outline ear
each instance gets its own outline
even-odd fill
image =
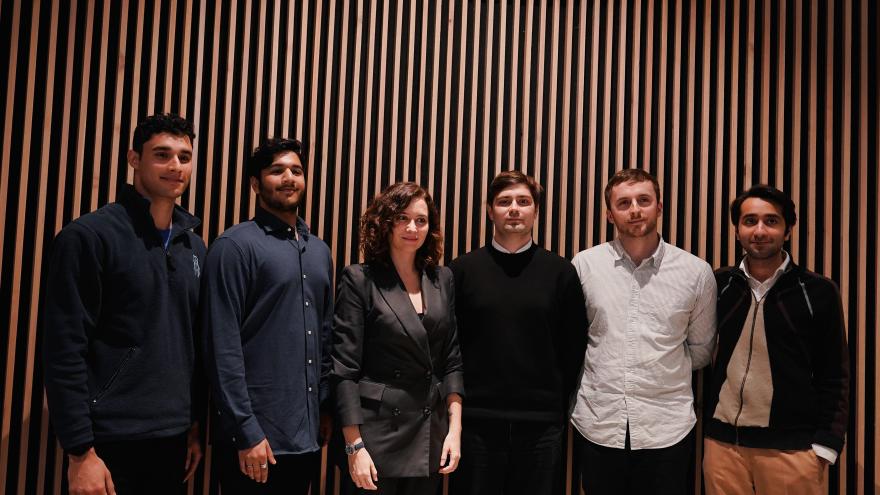
[[[138,170],[139,166],[140,155],[136,150],[130,149],[127,153],[127,161],[130,167],[131,167],[135,170]]]
[[[491,204],[487,203],[486,206],[486,212],[487,216],[492,223],[494,224],[495,222],[493,212],[491,206]]]
[[[661,201],[658,201],[657,204],[657,209],[658,217],[661,216],[662,216],[663,209],[663,205]]]
[[[614,222],[611,209],[607,207],[606,207],[605,211],[606,215],[606,219],[608,223],[614,224]]]
[[[254,177],[250,177],[249,182],[250,180],[250,184],[252,191],[256,194],[258,194],[260,185],[258,179]]]
[[[786,231],[784,239],[784,241],[789,241],[790,239],[792,230],[791,227],[786,226]]]
[[[737,240],[741,242],[740,236],[739,235],[738,224],[736,225],[734,225],[734,229],[735,237]]]

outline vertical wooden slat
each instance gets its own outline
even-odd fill
[[[545,200],[546,204],[555,204],[556,200],[554,193],[554,181],[556,120],[556,107],[558,80],[559,3],[554,1],[552,9],[551,18],[550,64],[549,79],[550,90],[546,122],[548,128],[540,135],[547,134],[546,150],[543,154],[546,165],[547,173],[543,181],[546,189]],[[547,218],[546,224],[542,230],[545,234],[545,242],[548,249],[552,248],[551,241],[553,234],[553,224],[551,220],[551,209],[545,208],[540,213],[537,220],[541,218]],[[540,151],[542,140],[537,140],[538,146],[536,150],[536,165],[541,162],[537,158]],[[536,171],[536,177],[540,180],[539,167]],[[540,91],[542,106],[543,104],[543,90]],[[547,26],[542,18],[541,26]],[[536,228],[540,228],[540,223],[536,221]],[[540,119],[535,123],[539,123],[546,119]],[[545,52],[542,46],[540,53]],[[546,66],[544,62],[540,66]]]
[[[769,161],[770,121],[770,112],[769,108],[771,43],[771,2],[763,2],[763,13],[761,55],[761,72],[760,127],[760,179],[755,180],[763,183],[768,183],[770,162]]]
[[[678,180],[680,153],[680,139],[682,124],[680,107],[681,103],[680,92],[681,84],[682,34],[682,5],[681,0],[675,0],[674,37],[672,63],[673,68],[672,95],[672,146],[670,154],[670,166],[669,179],[663,182],[668,183],[670,195],[665,201],[667,206],[663,216],[669,219],[669,239],[672,244],[679,245],[677,233],[679,221]]]
[[[339,115],[335,147],[336,152],[334,165],[335,169],[332,196],[332,213],[331,253],[335,267],[340,261],[344,262],[345,258],[339,261],[337,247],[340,243],[339,235],[340,211],[340,205],[343,204],[340,198],[342,174],[343,149],[342,145],[343,136],[349,135],[343,129],[343,121],[342,116],[346,115],[345,101],[346,97],[347,63],[348,56],[348,29],[342,29],[340,48],[339,74],[336,81],[338,85],[338,98],[336,115]],[[347,27],[349,23],[350,7],[349,2],[343,2],[341,26]],[[354,126],[357,120],[355,111],[351,115]],[[322,189],[322,193],[327,189],[326,184]],[[322,196],[321,205],[326,204]],[[328,168],[324,165],[322,172]],[[356,135],[353,131],[350,135]],[[348,173],[352,173],[353,167]],[[322,185],[326,183],[322,179]]]
[[[590,99],[588,115],[589,115],[587,158],[587,179],[586,190],[592,192],[595,186],[595,180],[597,173],[597,131],[598,78],[600,3],[594,1],[591,15],[592,23],[591,30],[591,64],[589,97]],[[604,217],[603,209],[604,201],[600,198],[595,198],[599,201],[587,201],[587,227],[586,246],[591,246],[596,242],[593,237],[594,223],[598,218],[598,223],[602,226]]]
[[[294,137],[300,140],[305,133],[304,124],[306,100],[305,89],[307,79],[306,74],[306,68],[308,57],[307,51],[309,36],[309,29],[305,29],[308,23],[310,2],[302,2],[298,4],[302,10],[301,15],[302,22],[297,30],[300,34],[299,51],[298,53],[300,57],[298,68],[298,83],[296,103],[297,105],[296,126],[294,130]],[[291,13],[289,30],[293,30],[294,26],[294,18]],[[312,81],[316,79],[317,70],[312,70]],[[304,146],[311,150],[311,143],[303,143]],[[316,22],[316,33],[320,33],[319,27]],[[313,37],[315,41],[320,38],[317,34]],[[311,162],[311,152],[306,155]],[[307,197],[307,201],[311,202],[311,198]],[[293,12],[292,5],[290,11]],[[312,115],[317,112],[312,111]]]
[[[467,196],[470,200],[471,209],[473,209],[474,187],[474,166],[476,142],[477,116],[477,104],[479,89],[479,76],[478,71],[471,71],[471,96],[469,104],[470,108],[470,120],[467,127],[471,135],[468,143],[467,164]],[[479,67],[480,53],[479,37],[481,17],[481,4],[477,3],[474,7],[473,36],[470,40],[472,56],[471,64],[475,67]],[[473,230],[473,215],[467,213],[465,221],[465,240],[468,252],[473,246],[472,238]],[[463,28],[463,34],[467,30]],[[460,178],[460,174],[455,175]]]
[[[272,5],[273,10],[272,17],[271,46],[271,52],[273,55],[270,61],[269,86],[269,109],[267,117],[266,115],[268,137],[276,137],[275,124],[276,116],[279,106],[277,99],[278,72],[279,46],[280,4],[274,1]],[[291,3],[290,7],[294,6]]]
[[[640,168],[639,157],[638,158],[639,115],[638,111],[640,102],[641,76],[641,41],[643,28],[641,15],[642,9],[642,0],[635,0],[632,29],[633,33],[633,47],[631,65],[632,69],[631,76],[631,100],[630,104],[631,108],[631,126],[629,130],[630,136],[629,146],[630,146],[629,160],[622,166],[625,168]],[[647,24],[650,24],[651,19],[647,19]]]
[[[216,84],[212,84],[209,91],[208,106],[208,128],[204,138],[207,142],[204,166],[205,172],[204,177],[203,216],[203,231],[206,238],[210,236],[213,205],[212,199],[213,177],[215,150],[217,146],[215,133],[217,125],[217,94],[218,88]],[[221,32],[222,2],[216,2],[214,6],[214,17],[213,36],[211,54],[211,70],[210,75],[212,82],[218,79]],[[219,139],[226,140],[222,135]]]
[[[824,158],[822,162],[824,193],[823,227],[820,234],[822,240],[823,264],[822,273],[830,277],[832,273],[833,258],[832,254],[833,238],[832,234],[835,221],[834,212],[835,204],[833,192],[834,182],[831,176],[839,170],[834,161],[834,132],[835,98],[835,73],[833,69],[836,65],[835,52],[835,0],[826,0],[827,13],[825,19],[825,66],[823,70],[825,77],[824,114]],[[845,470],[840,473],[842,481],[845,476]],[[815,205],[815,200],[810,203]]]
[[[72,217],[76,219],[82,212],[83,165],[85,161],[85,140],[86,132],[92,117],[89,107],[89,90],[91,79],[90,75],[94,16],[94,3],[88,2],[86,8],[86,20],[81,67],[82,67],[82,76],[80,82],[79,117],[77,127],[75,158],[76,166],[74,170],[73,211]]]
[[[287,16],[284,25],[284,30],[286,34],[284,43],[285,49],[285,69],[283,79],[283,90],[281,116],[282,121],[281,136],[287,138],[295,138],[300,137],[295,134],[297,130],[291,130],[290,125],[290,114],[291,110],[296,109],[298,114],[303,113],[302,108],[297,105],[302,105],[302,100],[292,100],[292,86],[294,55],[297,48],[304,48],[304,46],[298,47],[294,45],[294,33],[307,31],[301,27],[298,30],[294,24],[295,14],[298,3],[291,3],[288,5]],[[302,66],[302,57],[299,62]],[[301,78],[298,82],[302,83]]]
[[[795,201],[802,224],[804,219],[805,205],[800,204],[800,171],[803,166],[801,155],[801,127],[803,118],[802,111],[802,97],[803,75],[802,63],[803,59],[803,2],[794,1],[794,58],[792,62],[793,81],[792,110],[792,165],[791,171],[792,175],[790,197]],[[799,233],[802,228],[792,230],[790,243],[792,259],[805,266],[805,260],[800,257],[799,240]]]
[[[695,101],[695,72],[697,63],[696,56],[696,29],[697,17],[695,9],[692,5],[689,15],[688,30],[687,66],[686,101],[686,130],[685,134],[684,163],[686,169],[684,187],[684,212],[687,219],[685,223],[683,249],[693,252],[692,239],[692,225],[695,221],[694,216],[701,218],[705,217],[705,209],[694,210],[694,164],[693,160],[694,152],[694,139],[695,127],[694,123]],[[698,445],[697,452],[701,452]]]
[[[705,260],[712,251],[708,248],[717,244],[717,240],[714,244],[707,234],[708,217],[717,218],[721,212],[720,205],[716,202],[715,209],[711,211],[707,210],[709,197],[709,172],[711,165],[709,157],[710,131],[711,72],[712,42],[712,14],[713,2],[707,2],[703,18],[702,63],[701,111],[700,148],[699,163],[701,176],[699,211],[703,213],[699,217],[699,230],[703,238],[698,244],[697,255]],[[710,264],[717,259],[717,254],[709,258]],[[713,197],[719,196],[714,190]],[[719,228],[715,228],[716,233]]]
[[[119,170],[128,166],[124,156],[120,152],[121,129],[122,121],[123,91],[125,80],[125,62],[129,0],[122,0],[120,3],[119,44],[116,55],[117,64],[116,75],[116,81],[114,93],[114,104],[113,127],[111,135],[110,160],[108,187],[108,202],[114,202],[116,197],[117,181]],[[170,101],[170,92],[166,91],[168,101]]]
[[[105,34],[100,41],[100,48],[97,84],[97,96],[95,102],[96,111],[92,118],[95,131],[94,140],[94,149],[92,163],[92,179],[89,211],[92,211],[98,207],[98,191],[100,175],[100,169],[103,158],[101,151],[104,137],[104,106],[106,86],[106,76],[107,56],[109,39]],[[102,16],[101,33],[109,32],[110,10],[110,2],[105,2],[103,7]]]
[[[421,41],[419,61],[419,75],[418,79],[419,89],[419,101],[414,102],[417,107],[417,118],[415,148],[415,158],[413,164],[415,168],[414,178],[415,182],[428,187],[429,194],[434,194],[430,179],[427,184],[422,178],[422,155],[424,151],[423,145],[425,138],[425,113],[426,107],[433,110],[433,104],[436,100],[436,94],[432,90],[431,97],[432,105],[427,105],[428,101],[426,93],[426,73],[428,65],[427,54],[427,47],[432,42],[428,38],[428,22],[430,15],[430,2],[425,2],[422,6],[421,31]],[[428,178],[433,178],[433,168],[428,174]],[[433,112],[429,115],[434,116]]]
[[[450,119],[453,72],[453,62],[455,41],[453,37],[456,2],[452,1],[449,4],[449,12],[445,22],[447,29],[446,76],[444,87],[444,109],[442,151],[432,149],[432,158],[435,153],[439,153],[443,160],[441,164],[441,190],[439,206],[441,219],[445,222],[448,202],[447,192],[449,187],[448,172],[450,167],[454,165],[458,171],[458,155],[448,148],[451,124]],[[453,242],[453,253],[445,252],[444,256],[447,262],[451,261],[456,252]],[[444,233],[445,239],[450,239],[450,234],[448,227]],[[455,164],[450,163],[450,157],[455,157]],[[453,229],[452,236],[457,236],[457,229]],[[438,1],[438,9],[441,7]],[[438,10],[438,18],[440,17]]]
[[[574,157],[573,161],[574,167],[574,195],[571,208],[573,219],[572,253],[578,253],[581,249],[581,240],[583,236],[581,209],[582,195],[585,201],[592,196],[583,181],[583,173],[585,166],[583,154],[584,130],[584,108],[586,104],[585,86],[586,60],[587,8],[586,2],[579,5],[577,61],[579,61],[576,84],[575,111]],[[566,482],[567,494],[570,487],[571,483]]]
[[[484,57],[487,70],[483,77],[482,89],[483,93],[483,111],[481,154],[481,178],[477,192],[480,198],[478,209],[486,203],[486,184],[488,184],[489,147],[490,125],[492,113],[492,99],[491,76],[493,59],[492,54],[492,46],[494,18],[494,2],[488,2],[485,22],[487,31]],[[481,243],[486,237],[486,229],[487,215],[479,215],[479,229],[478,242]]]
[[[604,81],[604,89],[602,97],[602,115],[605,116],[603,120],[605,124],[604,129],[598,129],[595,131],[601,134],[601,139],[600,184],[604,187],[608,180],[609,174],[609,129],[608,116],[610,116],[610,96],[612,69],[614,57],[613,32],[612,26],[614,21],[614,11],[615,3],[611,2],[605,5],[607,9],[606,26]],[[601,228],[598,242],[601,243],[606,241],[607,228]]]
[[[397,6],[394,35],[393,65],[391,79],[392,83],[390,111],[391,109],[391,127],[388,131],[390,135],[388,159],[387,164],[389,172],[388,184],[382,184],[383,188],[388,185],[393,184],[397,179],[397,147],[399,124],[399,92],[401,48],[403,10],[407,5],[403,3]]]
[[[643,73],[645,81],[644,89],[645,93],[644,101],[645,101],[642,127],[643,143],[643,154],[641,162],[637,166],[646,170],[650,169],[651,137],[653,135],[652,122],[652,115],[654,110],[653,103],[653,88],[654,66],[655,55],[654,52],[654,37],[655,19],[654,8],[655,4],[654,0],[647,0],[647,9],[645,41],[645,69]]]
[[[183,14],[184,18],[181,48],[182,54],[181,58],[179,92],[179,99],[178,106],[180,115],[190,117],[187,113],[189,78],[189,71],[191,40],[192,35],[191,31],[192,21],[193,0],[184,0],[185,4]],[[124,15],[121,22],[126,22],[127,15]]]
[[[818,61],[818,0],[810,0],[810,20],[809,73],[809,99],[811,103],[808,110],[808,123],[810,131],[808,135],[807,152],[807,195],[808,199],[806,221],[802,225],[801,231],[807,238],[806,268],[815,271],[821,268],[816,266],[816,249],[817,221],[815,196],[816,198],[817,148],[817,107],[819,103],[817,89],[819,69],[817,65]]]
[[[737,195],[736,179],[739,175],[737,159],[738,147],[738,136],[739,130],[738,126],[740,109],[739,108],[739,83],[738,72],[740,61],[740,54],[739,50],[741,25],[742,21],[740,17],[741,8],[740,0],[733,0],[732,38],[733,42],[731,49],[731,65],[730,98],[729,113],[730,117],[728,159],[727,165],[729,173],[729,188],[731,199]],[[722,266],[734,264],[735,242],[734,230],[731,224],[728,224],[728,258],[722,262]]]
[[[347,135],[355,142],[358,130],[360,78],[356,76],[361,73],[362,40],[363,36],[363,6],[359,1],[356,6],[356,21],[353,70],[356,75],[352,78],[353,84],[351,89],[352,101],[351,109],[348,113],[351,117],[350,129]],[[348,157],[348,180],[346,189],[348,191],[345,213],[346,232],[353,232],[357,229],[358,219],[354,213],[354,195],[352,191],[356,190],[355,175],[357,163],[363,159],[359,154],[351,152]],[[352,262],[350,255],[353,239],[353,235],[346,235],[344,241],[344,258],[338,262],[348,264]],[[342,173],[337,173],[338,178]],[[366,136],[367,141],[370,136]],[[338,245],[334,242],[333,246]]]
[[[561,69],[563,73],[563,82],[562,87],[563,94],[561,128],[558,130],[562,133],[560,146],[561,150],[561,158],[559,166],[560,184],[560,193],[556,204],[570,205],[567,187],[570,165],[568,157],[569,147],[571,100],[571,77],[573,38],[574,6],[571,2],[566,8],[564,23],[565,28],[563,42],[564,61]],[[568,208],[562,208],[556,211],[559,218],[558,244],[558,254],[566,257],[566,246],[568,239],[566,228],[568,221]],[[551,208],[544,208],[545,212],[550,212]],[[574,166],[579,167],[580,163]]]
[[[162,0],[156,0],[153,4],[152,21],[152,30],[150,44],[150,51],[149,68],[150,74],[157,74],[158,68],[158,53]],[[148,77],[148,85],[147,106],[146,110],[148,114],[152,114],[156,112],[156,106],[155,102],[156,96],[157,77]]]
[[[379,92],[377,104],[378,110],[378,115],[376,120],[377,126],[377,145],[375,163],[378,166],[384,168],[385,162],[383,153],[384,135],[384,129],[386,102],[385,90],[386,84],[387,52],[389,41],[388,23],[389,21],[389,7],[387,2],[383,2],[382,34],[383,33],[380,52],[380,74],[378,84],[379,88]],[[375,175],[374,193],[378,193],[382,187],[381,179],[382,173],[378,169]]]
[[[237,13],[238,1],[234,0],[227,3],[229,20],[226,44],[228,61],[225,71],[225,88],[223,102],[224,112],[222,142],[219,164],[221,172],[219,198],[228,198],[225,202],[235,205],[233,209],[235,213],[233,220],[237,223],[237,213],[241,198],[241,161],[229,155],[230,142],[232,137],[231,125],[232,121],[233,81],[234,73],[237,66],[235,45],[237,24]],[[227,226],[226,217],[226,208],[222,207],[217,209],[217,236],[221,235]],[[232,196],[228,195],[228,176],[231,168],[237,172],[233,179],[235,184]],[[213,162],[209,160],[208,166],[212,166]],[[215,64],[220,64],[218,59]],[[238,144],[243,140],[239,139]]]
[[[373,79],[375,56],[375,47],[374,42],[375,38],[377,13],[377,0],[370,0],[370,19],[368,47],[368,54],[366,71],[366,87],[365,118],[363,134],[364,134],[364,146],[362,166],[360,213],[366,209],[368,199],[369,175],[369,170],[376,168],[379,164],[371,160],[371,130],[373,122],[372,115],[375,113],[373,109]],[[378,109],[381,113],[381,102]],[[357,233],[357,227],[352,231]]]
[[[533,30],[534,0],[526,0],[525,10],[527,11],[525,15],[526,19],[524,31],[524,44],[523,51],[524,59],[521,71],[523,75],[522,97],[521,101],[522,111],[522,115],[519,126],[520,157],[521,161],[519,168],[524,174],[528,172],[527,166],[529,162],[528,133],[530,118],[532,81],[531,83],[532,61],[531,59]]]
[[[658,27],[660,31],[659,64],[659,85],[657,99],[657,123],[656,136],[657,162],[653,164],[656,168],[656,175],[661,183],[661,187],[666,185],[665,167],[666,163],[666,152],[667,90],[668,38],[670,29],[668,16],[669,2],[664,0],[661,6],[660,23]],[[662,214],[658,221],[658,228],[661,233],[665,222]],[[665,202],[669,198],[660,198]]]
[[[776,99],[776,132],[775,169],[776,173],[775,180],[776,187],[784,190],[783,173],[786,167],[793,164],[785,164],[785,148],[786,112],[786,80],[787,72],[784,64],[787,59],[786,45],[787,33],[787,0],[779,0],[778,5],[778,51],[777,60],[781,63],[777,74]]]
[[[615,140],[614,165],[616,169],[628,168],[624,157],[625,117],[625,102],[627,94],[626,89],[627,78],[626,63],[628,62],[627,41],[629,23],[628,16],[628,2],[620,2],[620,13],[618,21],[616,22],[619,33],[617,42],[618,48],[617,88],[616,92],[617,96],[615,115]],[[609,29],[613,26],[609,25]]]
[[[880,191],[880,184],[876,187],[869,183],[868,132],[868,73],[867,68],[869,51],[867,1],[861,1],[858,6],[859,12],[858,40],[859,54],[859,65],[858,98],[859,105],[858,134],[858,193],[859,205],[868,204],[870,193],[875,199]],[[856,441],[856,463],[860,466],[868,467],[872,456],[874,473],[880,472],[880,458],[875,451],[880,443],[880,429],[875,427],[880,423],[880,408],[876,404],[877,391],[880,391],[880,381],[875,378],[875,402],[873,414],[864,407],[856,409],[855,438],[850,437],[849,442]],[[854,337],[858,343],[866,342],[868,331],[868,308],[870,304],[868,290],[868,276],[874,276],[875,281],[880,273],[869,274],[867,268],[857,270],[857,301],[858,313],[855,330],[850,324],[850,341]],[[875,349],[870,349],[867,345],[859,346],[861,352],[857,352],[855,363],[855,374],[862,379],[855,380],[856,396],[861,404],[865,404],[866,393],[869,388],[868,379],[865,372],[867,356],[870,352],[874,357],[880,354],[880,341],[875,340]],[[858,214],[857,267],[868,267],[868,214]],[[875,425],[873,439],[866,437],[866,423],[870,417]],[[864,493],[864,480],[860,475],[856,489]],[[847,32],[852,33],[852,24],[850,16]],[[874,232],[880,232],[880,219]],[[873,453],[867,449],[868,445],[874,446]],[[875,303],[874,308],[879,308],[880,304]],[[873,319],[876,325],[876,312]]]
[[[178,12],[177,0],[169,0],[169,16],[167,20],[168,26],[168,31],[167,36],[163,41],[165,48],[166,74],[162,74],[165,83],[163,91],[163,101],[162,112],[167,113],[171,111],[172,105],[171,98],[174,78],[169,76],[175,72],[174,50],[176,39],[176,20]]]
[[[327,195],[327,169],[329,164],[328,155],[328,149],[330,142],[329,136],[331,99],[329,93],[324,96],[324,106],[323,110],[324,119],[323,124],[321,166],[320,182],[321,186],[318,201],[318,206],[324,206]],[[330,4],[327,41],[327,47],[325,55],[327,59],[325,64],[326,68],[324,87],[328,88],[332,87],[333,81],[333,72],[334,64],[332,60],[332,56],[334,49],[335,28],[337,24],[336,15],[336,2]],[[318,216],[318,223],[317,232],[319,236],[324,235],[324,225],[327,214]],[[311,187],[315,180],[311,180],[307,187]],[[335,251],[331,250],[332,253],[335,261]],[[309,210],[307,214],[310,219],[311,212]],[[311,209],[312,204],[310,202],[309,209]]]
[[[499,43],[497,61],[494,71],[498,74],[495,91],[498,96],[496,108],[494,110],[496,114],[496,123],[494,131],[495,139],[495,147],[493,151],[495,158],[495,165],[494,169],[490,175],[493,177],[501,171],[502,166],[507,167],[510,165],[503,163],[503,143],[505,142],[504,133],[505,129],[504,122],[505,83],[509,81],[514,84],[510,75],[516,72],[507,73],[505,64],[506,62],[506,50],[507,48],[505,32],[508,26],[507,13],[507,2],[501,2],[499,6],[500,10],[498,25],[499,35]],[[514,40],[518,34],[514,31]],[[510,119],[511,124],[515,119]],[[515,54],[512,59],[516,58]]]
[[[457,112],[456,130],[455,168],[455,177],[456,185],[453,189],[453,218],[459,219],[461,210],[460,200],[461,194],[461,178],[463,147],[462,143],[464,130],[464,95],[466,72],[463,68],[466,60],[467,38],[468,8],[464,5],[461,11],[461,28],[458,59],[461,67],[459,71],[457,101],[460,107]],[[452,238],[452,251],[450,259],[454,259],[458,254],[458,247],[461,229],[455,227]],[[450,37],[450,45],[454,42]]]
[[[748,6],[746,18],[740,21],[747,25],[746,31],[745,76],[743,123],[744,132],[742,137],[743,141],[743,188],[750,186],[754,182],[753,173],[754,121],[755,59],[755,31],[756,27],[755,0],[748,0]]]
[[[201,132],[199,128],[202,106],[202,79],[203,73],[206,7],[205,2],[199,2],[198,27],[195,68],[195,89],[192,97],[194,110],[190,120],[196,127],[196,133]],[[191,179],[191,184],[196,184],[202,172],[198,166],[201,162],[199,154],[199,146],[194,146],[192,160],[195,165],[192,170]],[[188,211],[195,213],[197,195],[194,187],[189,193]],[[136,42],[135,62],[135,75],[139,72],[140,45]],[[143,4],[139,3],[138,40],[142,30]],[[208,218],[203,218],[203,225],[208,225]],[[133,106],[137,100],[133,97]],[[134,119],[135,112],[132,112],[132,119]],[[131,174],[131,167],[128,172]]]
[[[236,189],[236,198],[243,200],[245,195],[253,196],[249,178],[245,178],[243,163],[251,154],[253,147],[250,143],[246,143],[244,135],[247,124],[247,109],[249,105],[247,98],[250,62],[250,31],[252,6],[250,0],[244,0],[244,19],[243,19],[241,60],[237,71],[240,75],[240,86],[237,128],[237,144],[240,150],[236,165],[236,175],[238,182],[243,183],[242,191]],[[230,42],[235,39],[237,35],[236,30],[231,27],[238,24],[238,4],[234,4],[234,9],[230,8]],[[248,218],[252,218],[255,212],[256,202],[255,199],[249,202]],[[233,214],[233,223],[238,223],[243,219],[239,219],[241,208],[235,208]],[[232,86],[227,84],[227,91],[232,92]],[[312,181],[307,181],[307,186]],[[235,67],[231,63],[230,68]],[[305,196],[309,199],[309,193]]]
[[[721,230],[726,228],[726,222],[722,221],[729,198],[723,197],[723,182],[722,171],[724,164],[723,154],[725,138],[725,131],[724,127],[726,116],[723,96],[726,90],[726,77],[724,65],[720,62],[717,66],[716,83],[716,107],[714,165],[714,188],[713,192],[715,217],[718,221],[713,231],[712,254],[713,266],[717,268],[727,264],[721,258],[722,239]],[[726,22],[727,0],[720,0],[718,16],[719,33],[717,37],[718,55],[718,61],[726,60]]]
[[[403,105],[403,116],[404,122],[402,127],[403,135],[403,162],[401,165],[403,172],[401,175],[402,180],[407,181],[413,180],[413,174],[411,173],[410,150],[412,135],[411,117],[413,101],[413,67],[415,64],[415,34],[417,2],[411,1],[404,4],[409,6],[410,13],[409,17],[407,50],[406,61],[406,83],[405,97]],[[402,15],[403,5],[398,11],[400,19]],[[398,34],[402,34],[402,26],[398,30]]]
[[[511,49],[511,68],[509,73],[509,77],[511,86],[510,107],[510,112],[508,142],[509,146],[508,153],[510,157],[511,163],[503,165],[505,169],[513,169],[522,167],[523,165],[519,163],[515,163],[517,155],[516,153],[517,145],[522,139],[519,134],[521,127],[519,127],[516,117],[518,110],[518,103],[519,77],[520,73],[519,64],[521,56],[519,47],[520,31],[520,18],[521,0],[514,0],[513,5],[513,24],[511,32],[513,33],[512,39],[513,43]]]
[[[437,147],[438,123],[438,107],[440,76],[440,61],[443,55],[440,51],[440,41],[443,28],[442,2],[428,2],[425,8],[427,18],[431,6],[435,6],[434,19],[434,34],[432,54],[431,87],[431,95],[430,118],[427,154],[429,172],[427,186],[433,197],[436,205],[442,209],[442,205],[445,201],[445,195],[437,195],[435,188]],[[427,31],[425,31],[425,43],[427,46]],[[448,63],[445,70],[450,71]],[[448,109],[448,100],[444,100],[446,104]],[[499,135],[499,143],[503,141]],[[443,119],[444,124],[448,117]],[[440,166],[445,168],[445,163]],[[501,127],[499,124],[499,133]]]

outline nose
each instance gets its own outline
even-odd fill
[[[181,163],[179,158],[177,155],[173,155],[169,161],[168,164],[168,168],[173,171],[179,170],[181,166]]]

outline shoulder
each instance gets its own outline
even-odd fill
[[[818,273],[806,269],[796,265],[792,270],[794,270],[799,282],[803,284],[806,289],[811,292],[823,296],[832,296],[839,299],[839,288],[837,283],[831,279]]]
[[[672,244],[665,243],[665,247],[664,260],[668,260],[677,268],[691,272],[702,277],[713,278],[713,272],[711,266],[703,259],[695,255]]]
[[[486,256],[488,251],[485,246],[461,255],[456,258],[448,265],[454,272],[460,270],[459,269],[467,267],[474,263],[477,263]]]
[[[606,242],[591,247],[576,254],[573,258],[571,262],[578,270],[586,267],[592,264],[603,260],[610,259],[612,250],[610,242]]]

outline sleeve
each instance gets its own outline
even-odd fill
[[[66,450],[93,443],[94,437],[90,414],[87,363],[90,339],[96,329],[101,308],[102,290],[102,261],[101,244],[94,233],[74,222],[62,230],[56,238],[45,274],[46,286],[43,302],[43,352],[45,388],[51,420],[62,447]]]
[[[813,300],[811,304],[815,307],[823,307],[823,311],[817,314],[812,352],[813,372],[813,387],[816,392],[818,409],[816,413],[817,427],[813,440],[814,443],[831,448],[840,453],[844,445],[848,424],[849,400],[849,351],[846,340],[846,329],[840,294],[834,282],[827,281],[829,288],[828,294],[819,300]]]
[[[365,310],[364,295],[355,278],[364,278],[363,272],[358,273],[355,268],[350,266],[345,268],[340,278],[337,290],[337,296],[333,321],[333,341],[331,382],[334,388],[336,403],[336,411],[342,426],[359,425],[364,423],[358,383],[360,379],[364,340]]]
[[[561,359],[565,397],[569,398],[577,386],[584,362],[589,330],[589,325],[586,310],[585,298],[577,272],[573,265],[568,265],[564,275],[560,298],[560,323],[557,335],[557,354]]]
[[[327,257],[328,284],[325,290],[323,307],[325,312],[322,316],[320,341],[321,343],[321,373],[319,385],[319,394],[320,408],[322,412],[327,411],[332,407],[331,401],[330,384],[330,376],[333,366],[332,356],[333,338],[334,294],[333,288],[334,272],[332,260],[328,250]]]
[[[710,363],[714,349],[717,325],[716,316],[716,302],[717,286],[714,275],[709,265],[704,263],[698,284],[696,303],[690,315],[687,332],[686,343],[692,359],[692,369],[696,370],[704,367]]]
[[[235,425],[235,444],[240,449],[251,448],[266,437],[253,411],[246,381],[244,359],[241,343],[241,327],[247,292],[247,270],[246,261],[241,251],[233,241],[222,238],[214,242],[207,256],[202,281],[202,300],[201,311],[203,326],[203,345],[206,373],[211,383],[216,404],[222,414],[230,417]]]
[[[448,320],[451,326],[444,347],[444,354],[446,358],[446,362],[441,393],[445,397],[452,393],[456,393],[462,396],[465,395],[463,375],[463,366],[458,338],[457,321],[455,303],[455,285],[452,272],[447,269],[443,269],[446,273],[447,286],[448,314]]]

